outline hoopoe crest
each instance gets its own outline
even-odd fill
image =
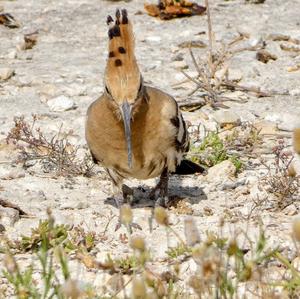
[[[109,34],[109,52],[107,64],[105,72],[105,83],[110,93],[116,102],[121,103],[126,102],[131,103],[135,101],[141,82],[141,76],[134,53],[134,38],[132,26],[127,16],[127,12],[124,8],[121,12],[117,9],[115,23],[111,16],[107,16],[107,24],[109,27],[108,36]]]
[[[137,63],[134,52],[134,37],[132,27],[125,9],[119,10],[116,11],[116,17],[115,22],[110,15],[107,18],[107,24],[109,27],[108,33],[109,39],[109,50],[108,59],[105,72],[105,79],[106,91],[121,108],[121,112],[124,123],[128,154],[128,163],[130,167],[132,163],[131,134],[130,122],[131,120],[131,113],[132,107],[138,98],[138,94],[142,83],[142,78]]]

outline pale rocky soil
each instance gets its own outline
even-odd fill
[[[187,49],[177,47],[182,41],[201,40],[207,43],[207,36],[198,32],[207,31],[205,16],[162,21],[136,12],[143,11],[143,1],[120,2],[72,0],[59,1],[55,0],[0,1],[0,5],[22,23],[20,28],[13,30],[0,25],[0,68],[12,68],[16,74],[8,80],[0,82],[0,164],[0,198],[8,200],[18,205],[33,217],[22,218],[12,211],[1,209],[0,214],[8,236],[13,239],[23,234],[29,234],[39,221],[46,218],[46,208],[51,207],[57,223],[81,224],[88,230],[102,231],[112,215],[118,215],[118,211],[111,200],[107,200],[110,193],[110,183],[101,172],[91,178],[80,177],[64,178],[45,173],[37,166],[23,170],[21,166],[10,162],[17,157],[16,151],[5,145],[5,139],[13,124],[13,117],[23,115],[30,121],[31,114],[38,114],[38,124],[48,136],[56,134],[61,126],[63,131],[73,130],[69,140],[80,147],[80,152],[85,153],[84,123],[87,107],[101,94],[103,87],[102,79],[107,53],[107,29],[105,23],[107,14],[113,13],[117,7],[126,7],[133,22],[136,38],[137,56],[145,81],[150,84],[161,88],[174,96],[178,101],[183,100],[194,87],[192,83],[174,86],[185,78],[178,69],[186,64],[190,66],[187,72],[194,72]],[[230,172],[224,175],[226,165],[209,176],[172,177],[170,193],[185,199],[203,237],[207,230],[218,232],[219,219],[223,216],[227,220],[225,234],[232,237],[240,229],[247,229],[251,239],[258,235],[258,218],[262,219],[271,246],[279,245],[288,251],[293,247],[290,236],[292,221],[299,211],[300,205],[296,202],[283,210],[272,210],[272,197],[259,188],[259,183],[266,170],[258,160],[262,155],[272,163],[271,150],[280,135],[291,145],[291,131],[300,121],[300,71],[288,72],[287,68],[300,62],[300,54],[280,50],[280,42],[267,40],[266,49],[277,56],[277,60],[264,64],[256,60],[254,51],[242,52],[232,59],[230,66],[238,76],[242,76],[241,84],[260,87],[264,90],[281,92],[286,94],[260,98],[243,92],[226,92],[234,101],[225,103],[245,121],[253,123],[262,123],[263,131],[272,135],[262,135],[262,144],[256,150],[257,158],[244,158],[247,168],[235,177]],[[268,0],[261,5],[247,4],[243,0],[227,1],[215,0],[212,4],[211,12],[216,40],[230,41],[239,31],[249,33],[250,39],[244,43],[253,44],[273,33],[287,34],[294,38],[300,38],[299,0]],[[134,205],[134,219],[143,229],[140,233],[144,235],[154,257],[164,258],[167,245],[165,230],[154,225],[154,230],[150,234],[148,221],[151,211],[144,200]],[[117,256],[126,255],[129,249],[119,239],[120,234],[127,231],[123,228],[114,233],[117,217],[108,225],[107,240],[98,244],[94,252],[98,259],[104,259],[107,253]],[[108,274],[86,270],[82,264],[72,261],[75,277],[93,284],[99,291],[109,278]],[[185,118],[195,125],[202,124],[209,128],[217,127],[213,119],[214,111],[208,106],[194,112],[184,112]],[[75,109],[61,112],[50,111],[47,101],[62,94],[75,102]],[[39,30],[37,45],[32,50],[20,51],[16,49],[24,34]],[[183,220],[186,216],[175,209],[170,214],[174,229],[183,236]],[[192,262],[187,262],[181,267],[186,278],[196,267]],[[250,212],[255,205],[254,201],[267,195],[267,201]],[[31,262],[30,254],[19,256],[24,265]],[[194,49],[199,57],[204,57],[207,49]],[[154,185],[155,180],[142,183],[147,188]],[[130,181],[128,185],[139,186],[142,182]],[[186,63],[175,61],[181,54]],[[159,261],[152,266],[159,268]],[[13,179],[6,179],[10,173]],[[246,100],[239,104],[238,99]],[[177,241],[172,239],[171,244]]]

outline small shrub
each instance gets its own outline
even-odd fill
[[[208,167],[211,167],[224,161],[228,159],[232,161],[238,171],[242,170],[243,163],[236,154],[230,154],[224,143],[217,132],[209,132],[202,142],[199,146],[192,146],[189,154],[192,161]]]
[[[20,155],[17,162],[23,163],[24,167],[27,167],[29,161],[41,162],[42,168],[45,172],[54,172],[58,175],[65,176],[76,176],[78,175],[91,176],[94,164],[88,154],[81,160],[77,158],[78,147],[71,144],[66,136],[61,137],[61,132],[59,132],[55,135],[49,138],[47,138],[41,130],[35,126],[37,118],[33,115],[32,125],[25,121],[24,117],[17,117],[14,119],[15,125],[8,134],[6,139],[8,143],[16,144],[20,151]]]

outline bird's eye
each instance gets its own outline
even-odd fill
[[[107,86],[105,86],[105,89],[108,94],[110,94],[109,90]]]

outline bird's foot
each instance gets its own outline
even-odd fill
[[[113,198],[116,204],[117,208],[119,208],[123,205],[122,204],[128,203],[129,205],[133,200],[133,190],[129,187],[127,185],[123,184],[122,187],[122,191],[118,191],[120,192],[114,194]]]
[[[142,230],[142,228],[139,224],[132,222],[134,223],[132,223],[128,225],[128,229],[131,235],[133,228],[135,229]],[[121,228],[122,224],[119,218],[118,222],[115,227],[115,232]]]
[[[160,177],[160,179],[158,183],[152,190],[149,195],[150,199],[155,201],[155,206],[161,206],[166,207],[169,200],[168,197],[168,171],[166,170],[164,170]]]
[[[114,199],[116,203],[116,205],[119,209],[120,210],[122,205],[125,204],[130,204],[133,200],[133,190],[129,187],[127,185],[123,184],[122,187],[122,192],[115,194]],[[129,232],[131,233],[133,228],[137,229],[142,230],[141,226],[136,223],[133,222],[128,225]],[[116,231],[121,227],[122,223],[119,216],[119,218],[118,222],[115,228],[115,232]]]

